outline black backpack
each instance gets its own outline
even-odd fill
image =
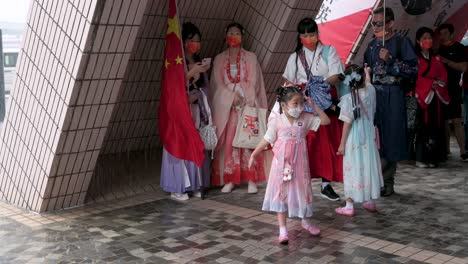
[[[425,13],[431,9],[432,4],[432,0],[401,0],[401,3],[406,13],[410,15],[420,15]]]

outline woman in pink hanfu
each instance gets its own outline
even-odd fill
[[[215,57],[214,62],[209,97],[212,110],[213,122],[217,129],[218,144],[213,165],[212,186],[223,186],[222,192],[227,193],[231,192],[235,186],[243,182],[249,182],[248,193],[257,193],[257,183],[265,182],[264,155],[258,156],[253,167],[248,169],[248,163],[252,150],[237,148],[232,146],[238,122],[239,113],[243,106],[247,105],[252,107],[267,108],[267,100],[261,68],[254,53],[244,50],[241,46],[244,29],[239,23],[231,23],[226,29],[226,40],[229,48]]]

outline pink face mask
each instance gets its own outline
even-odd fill
[[[308,36],[306,37],[300,37],[301,41],[301,42],[306,48],[314,50],[316,46],[318,41],[317,37]]]
[[[200,50],[200,42],[189,41],[188,43],[187,41],[187,48],[190,53],[195,54],[199,52]]]
[[[420,45],[423,50],[428,50],[432,48],[433,44],[433,43],[432,39],[424,39],[420,41]]]
[[[231,47],[236,48],[240,46],[241,42],[241,36],[237,35],[235,36],[227,36],[226,40],[228,45]]]

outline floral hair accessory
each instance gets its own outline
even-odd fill
[[[343,79],[343,84],[350,86],[352,82],[357,83],[361,80],[362,76],[355,71],[354,70],[351,74],[347,75],[346,76],[344,80]]]

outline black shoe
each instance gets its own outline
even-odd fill
[[[331,185],[329,184],[324,188],[322,188],[321,192],[321,196],[331,201],[338,201],[340,200],[340,196],[336,194]]]
[[[395,193],[393,189],[394,188],[392,188],[385,186],[381,191],[381,196],[386,197],[393,195]]]

